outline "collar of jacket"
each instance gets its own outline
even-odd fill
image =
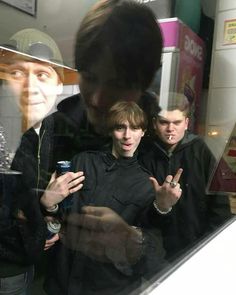
[[[110,151],[108,152],[104,152],[103,155],[103,159],[107,166],[108,166],[107,170],[110,171],[116,168],[121,167],[128,167],[134,165],[136,162],[137,164],[137,150],[135,153],[133,157],[124,157],[116,158]]]
[[[77,125],[81,124],[82,119],[83,120],[86,120],[86,115],[85,106],[80,94],[79,93],[64,99],[59,103],[57,107],[58,111],[62,113],[67,117],[69,118]]]
[[[187,146],[192,144],[200,138],[199,136],[192,133],[187,130],[184,135],[184,136],[180,142],[179,140],[179,142],[175,148],[172,152],[168,152],[167,148],[166,150],[166,145],[162,142],[158,136],[154,139],[154,143],[155,147],[162,151],[165,154],[169,157],[174,153],[175,153],[183,149]]]

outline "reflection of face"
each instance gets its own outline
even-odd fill
[[[118,77],[112,65],[111,59],[107,56],[101,55],[99,61],[89,68],[88,70],[79,72],[79,86],[81,94],[85,102],[86,107],[89,121],[93,124],[98,133],[103,130],[108,111],[111,106],[115,103],[120,100],[126,101],[130,100],[138,102],[141,92],[139,89],[130,89],[123,85],[122,77]]]
[[[178,110],[174,110],[172,111],[162,111],[157,119],[156,120],[155,118],[153,123],[155,131],[158,136],[162,141],[164,143],[172,149],[174,149],[178,142],[184,137],[185,131],[187,129],[189,120],[184,114],[184,113]]]
[[[144,134],[144,131],[139,127],[135,127],[130,125],[128,121],[126,121],[116,127],[111,133],[111,134],[113,141],[113,145],[112,152],[114,156],[118,158],[121,157],[132,157],[140,142],[140,141]]]
[[[15,63],[8,66],[7,70],[9,77],[8,83],[14,94],[17,100],[18,105],[28,128],[32,126],[36,127],[51,110],[54,107],[57,96],[62,90],[62,85],[58,77],[57,73],[50,65],[42,63],[38,63],[26,61],[16,61]]]

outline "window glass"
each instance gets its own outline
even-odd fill
[[[235,42],[232,28],[235,24],[235,7],[225,6],[222,1],[193,1],[195,6],[190,5],[192,1],[112,1],[106,0],[36,1],[5,1],[0,1],[0,227],[0,294],[55,294],[139,294],[149,291],[167,277],[220,230],[235,215],[236,181],[236,135],[234,101],[235,73],[234,66]]]

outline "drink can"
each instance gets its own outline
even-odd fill
[[[47,235],[47,239],[51,239],[55,234],[59,233],[59,232],[61,228],[61,223],[60,225],[59,221],[55,220],[53,221],[51,221],[47,222],[47,231],[48,231]]]
[[[56,164],[56,171],[57,177],[64,174],[69,171],[71,171],[71,162],[69,161],[58,161]],[[72,204],[72,195],[68,195],[61,203],[61,207],[66,210],[71,208]]]
[[[64,174],[69,171],[70,171],[71,167],[71,162],[69,161],[58,161],[56,164],[56,170],[57,176],[63,175]]]

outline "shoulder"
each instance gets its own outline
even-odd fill
[[[62,112],[66,112],[71,111],[72,108],[79,107],[83,105],[83,102],[80,94],[78,92],[77,94],[67,97],[60,102],[59,103],[57,106],[58,111]]]
[[[203,137],[200,136],[192,133],[191,132],[187,132],[184,137],[181,144],[184,146],[192,146],[192,148],[196,149],[203,148],[208,149],[208,147],[203,138]]]
[[[79,153],[74,156],[74,159],[83,158],[92,158],[101,157],[104,153],[100,151],[96,151],[90,150],[92,151],[88,150],[90,151],[83,151]]]
[[[148,148],[142,148],[142,149],[138,151],[138,160],[142,168],[146,170],[144,167],[148,168],[149,167],[155,163],[156,163],[158,155],[159,156],[160,156],[160,152],[155,148],[154,144],[150,144]]]
[[[64,133],[68,129],[74,131],[72,132],[77,132],[84,124],[85,119],[86,121],[86,114],[84,105],[81,98],[79,94],[63,99],[58,105],[57,107],[57,111],[54,112],[48,116],[43,120],[43,124],[46,126],[54,126],[55,131],[59,130],[59,133]]]
[[[103,152],[99,151],[85,151],[81,152],[77,154],[73,157],[72,161],[74,164],[80,162],[92,161],[101,159],[103,156]]]
[[[201,149],[207,151],[211,152],[210,151],[210,150],[208,146],[204,140],[204,138],[198,135],[196,135],[192,138],[191,143],[191,145],[196,149]]]
[[[69,124],[73,125],[79,124],[84,120],[85,114],[85,107],[82,99],[80,95],[76,93],[76,95],[71,96],[62,100],[57,106],[57,111],[51,114],[46,118],[44,120],[48,121],[50,120],[54,120],[54,124],[58,124],[62,122],[66,122]]]
[[[214,157],[212,152],[204,140],[201,136],[194,136],[188,145],[189,147],[189,153],[190,151],[192,156],[193,155],[197,158],[202,160],[203,159],[210,161],[214,161]]]
[[[148,178],[152,176],[153,176],[152,173],[148,170],[149,169],[145,167],[141,164],[139,164],[139,166],[141,173],[144,173],[142,174]]]

